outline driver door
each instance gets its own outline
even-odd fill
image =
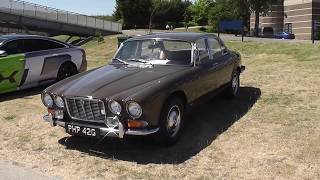
[[[17,41],[12,41],[6,44],[2,47],[0,49],[6,51],[7,55],[3,57],[0,57],[0,94],[17,90],[20,85],[23,73],[24,68],[25,58],[24,54],[19,53],[23,51],[23,41],[19,40],[15,40]]]

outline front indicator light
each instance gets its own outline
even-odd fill
[[[128,128],[143,128],[147,126],[148,124],[148,123],[144,121],[134,120],[128,120]]]

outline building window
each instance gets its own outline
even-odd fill
[[[288,33],[292,34],[292,23],[285,23],[284,31]]]

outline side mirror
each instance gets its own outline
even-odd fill
[[[229,51],[225,48],[223,48],[222,51],[222,55],[228,54]]]
[[[4,57],[8,56],[7,52],[2,50],[0,50],[0,57]]]

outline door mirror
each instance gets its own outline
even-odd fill
[[[226,48],[222,48],[222,55],[228,54],[228,50]]]
[[[4,57],[8,56],[7,52],[2,50],[0,50],[0,57]]]

